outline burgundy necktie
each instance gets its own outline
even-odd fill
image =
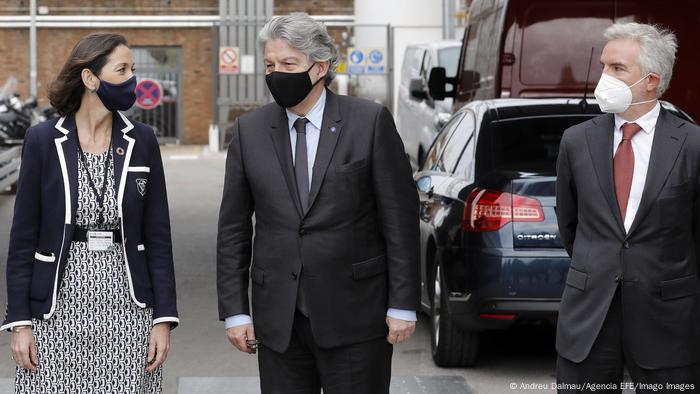
[[[623,135],[622,140],[618,146],[614,158],[614,177],[616,194],[621,215],[623,222],[624,222],[630,194],[634,169],[634,152],[631,144],[631,140],[642,128],[635,123],[626,123],[621,126]]]

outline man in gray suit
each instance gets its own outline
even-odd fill
[[[304,13],[275,18],[262,29],[259,38],[265,54],[266,82],[276,102],[237,118],[227,157],[224,192],[219,221],[217,275],[220,318],[226,321],[228,339],[238,350],[252,354],[258,349],[262,393],[321,393],[389,393],[392,345],[407,340],[414,331],[420,291],[418,199],[410,167],[390,113],[382,106],[365,100],[336,95],[324,87],[331,79],[339,55],[325,28]],[[249,277],[252,281],[252,320],[248,297]],[[253,229],[251,217],[255,213],[255,242],[252,248]]]
[[[559,355],[557,371],[560,392],[588,392],[598,387],[597,392],[620,392],[624,366],[628,369],[633,381],[638,384],[637,393],[656,392],[696,392],[700,373],[700,285],[698,278],[700,240],[700,130],[696,125],[678,118],[663,109],[657,100],[669,86],[677,45],[674,33],[649,25],[629,23],[613,25],[604,32],[608,42],[601,54],[603,74],[596,90],[596,97],[602,110],[610,113],[566,130],[561,142],[558,162],[557,209],[561,238],[572,259],[560,308],[556,344]]]

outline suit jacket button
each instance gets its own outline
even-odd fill
[[[306,235],[307,234],[306,230],[302,228],[302,229],[299,230],[299,235],[302,236]]]
[[[298,276],[297,273],[293,272],[292,271],[291,276],[293,280],[297,280]]]
[[[629,249],[630,245],[628,241],[625,241],[623,245],[623,246],[625,249]]]

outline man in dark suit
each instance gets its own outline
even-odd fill
[[[613,25],[604,32],[608,42],[602,52],[603,75],[596,89],[596,96],[603,111],[609,113],[568,129],[562,138],[558,162],[557,209],[561,238],[572,259],[560,308],[556,344],[559,355],[557,371],[560,392],[587,392],[599,387],[598,392],[620,392],[624,366],[637,386],[637,392],[696,392],[700,373],[700,286],[698,279],[700,239],[700,130],[695,124],[680,119],[661,108],[657,100],[669,85],[677,46],[674,34],[651,25],[628,23]]]
[[[414,331],[420,291],[418,200],[409,165],[390,113],[380,105],[365,100],[335,95],[324,86],[332,77],[338,56],[333,42],[324,27],[305,14],[294,14],[274,19],[261,30],[260,41],[265,53],[266,80],[275,101],[236,120],[227,158],[223,199],[220,213],[217,261],[218,293],[220,319],[226,320],[227,334],[234,347],[251,354],[258,350],[262,393],[327,393],[388,393],[391,373],[392,345],[407,340]],[[248,300],[249,276],[252,281],[252,321]],[[255,243],[251,249],[253,234],[251,215],[255,214]]]

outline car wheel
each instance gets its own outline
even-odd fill
[[[436,255],[431,298],[431,312],[430,316],[431,326],[431,342],[432,356],[436,365],[443,367],[469,367],[474,365],[477,357],[479,342],[479,333],[465,331],[456,326],[447,307],[448,294],[444,287],[444,272]]]

